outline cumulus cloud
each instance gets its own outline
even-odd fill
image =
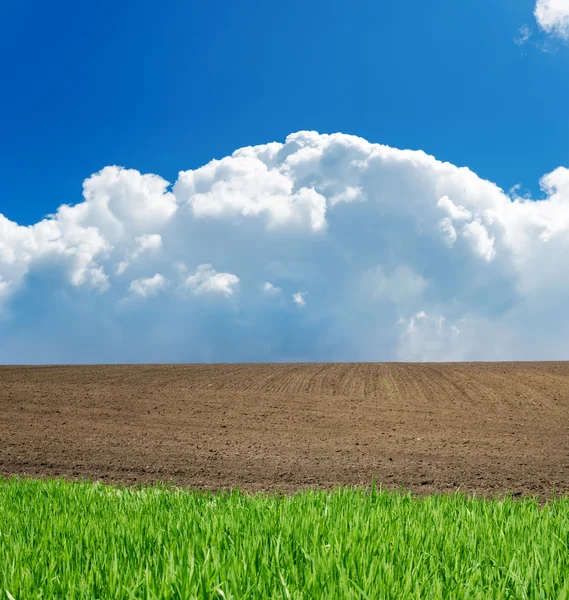
[[[235,289],[239,282],[239,278],[235,275],[230,273],[219,273],[213,268],[211,264],[203,264],[198,266],[196,273],[187,277],[185,281],[186,286],[190,288],[195,294],[221,294],[228,297],[234,293]]]
[[[332,207],[339,203],[344,202],[350,202],[361,201],[365,200],[365,198],[361,187],[346,186],[346,188],[340,192],[331,196],[329,202],[331,207]]]
[[[133,257],[136,258],[146,251],[150,251],[159,249],[162,244],[162,240],[160,234],[145,234],[135,238],[136,244],[136,248]]]
[[[137,279],[130,282],[129,289],[133,294],[144,298],[156,295],[160,290],[164,288],[167,282],[166,278],[158,273],[151,277]]]
[[[444,218],[439,221],[439,226],[446,242],[449,246],[453,246],[457,239],[458,235],[451,219],[447,217]]]
[[[459,205],[457,206],[449,197],[445,195],[438,201],[437,206],[448,214],[451,221],[468,221],[472,219],[472,213],[464,207]]]
[[[182,171],[173,186],[159,176],[111,166],[85,179],[82,202],[55,207],[54,215],[27,227],[0,216],[0,358],[0,362],[267,360],[407,360],[569,358],[565,341],[569,332],[564,317],[569,296],[567,253],[569,249],[569,168],[559,167],[542,178],[543,199],[512,196],[466,168],[455,166],[420,151],[400,150],[343,134],[324,135],[305,131],[289,135],[285,142],[243,148],[194,170]],[[155,301],[121,303],[124,298],[151,298]],[[278,296],[280,301],[267,301],[267,296]]]
[[[483,259],[489,262],[495,258],[494,237],[491,237],[486,229],[479,220],[474,220],[466,225],[463,230],[463,234],[466,239],[471,241],[473,251]]]
[[[203,168],[196,171],[181,172],[174,189],[176,196],[182,204],[187,205],[196,218],[243,217],[265,217],[270,227],[299,224],[317,231],[325,226],[326,199],[312,187],[302,187],[295,189],[294,183],[285,171],[272,168],[253,153],[245,149],[219,161],[213,161]]]
[[[160,234],[144,234],[135,238],[135,249],[122,260],[116,266],[116,273],[120,275],[127,269],[131,262],[136,260],[146,252],[155,251],[161,248],[162,244],[162,239]]]
[[[266,295],[277,295],[281,293],[282,289],[274,285],[270,282],[265,282],[262,288]]]
[[[565,40],[569,40],[569,0],[537,0],[534,13],[537,21],[542,30],[559,37]]]
[[[298,306],[302,307],[306,305],[306,299],[305,301],[306,292],[297,292],[292,294],[293,302]]]

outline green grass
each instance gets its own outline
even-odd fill
[[[94,484],[16,479],[0,481],[0,597],[22,600],[37,598],[394,598],[569,598],[569,500],[553,500],[541,508],[535,500],[486,501],[457,495],[417,498],[407,494],[380,491],[344,490],[333,492],[304,492],[293,496],[247,495],[236,492],[217,495],[159,488],[127,489]]]

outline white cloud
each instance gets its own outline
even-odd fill
[[[239,278],[235,275],[230,273],[219,273],[213,268],[211,264],[203,264],[198,266],[195,274],[187,277],[185,281],[186,285],[197,295],[204,294],[222,294],[228,297],[234,294],[235,289],[239,282]]]
[[[277,295],[281,293],[282,289],[274,285],[270,282],[265,282],[263,285],[263,291],[268,295]]]
[[[139,236],[135,237],[135,248],[132,252],[128,254],[126,258],[117,264],[115,270],[118,275],[122,274],[130,265],[135,260],[145,253],[159,250],[162,246],[162,238],[160,234],[144,234]]]
[[[73,286],[90,286],[103,291],[109,288],[108,274],[102,262],[108,265],[110,257],[119,252],[124,254],[124,249],[137,234],[142,235],[163,227],[177,209],[176,201],[172,193],[165,191],[169,183],[155,175],[141,175],[138,171],[123,169],[119,167],[108,167],[84,181],[84,202],[73,206],[62,204],[54,215],[29,227],[20,226],[0,215],[0,273],[11,285],[12,290],[17,290],[30,270],[49,265],[62,269]]]
[[[496,254],[494,246],[495,238],[490,236],[486,228],[481,223],[479,220],[474,220],[464,226],[463,233],[464,237],[470,241],[474,252],[486,261],[490,262],[495,258]]]
[[[167,282],[166,278],[158,273],[151,277],[136,279],[131,282],[128,289],[135,295],[145,298],[150,297],[155,295],[166,286]]]
[[[561,167],[542,177],[543,200],[512,196],[467,169],[444,163],[420,151],[398,150],[344,134],[322,135],[315,132],[297,132],[282,143],[243,148],[221,160],[181,174],[173,187],[161,177],[110,166],[84,181],[83,202],[60,206],[52,216],[26,227],[0,216],[0,304],[10,319],[0,321],[0,362],[29,361],[23,338],[27,326],[37,360],[167,360],[231,360],[338,359],[545,358],[569,358],[565,313],[569,298],[569,169]],[[114,311],[121,298],[159,293],[154,303],[131,303],[131,311]],[[284,289],[290,301],[261,302],[261,294],[275,294]],[[233,302],[203,302],[205,294],[231,297]],[[153,343],[143,344],[139,318],[145,321],[144,335]]]
[[[294,183],[285,169],[274,169],[246,149],[218,161],[214,161],[196,171],[181,172],[174,189],[177,198],[184,204],[188,205],[196,218],[240,217],[266,216],[270,226],[295,225],[312,228],[316,232],[325,226],[326,199],[313,188],[305,187],[294,189]]]
[[[344,190],[330,197],[330,206],[332,207],[339,203],[348,203],[357,201],[361,201],[365,200],[365,198],[361,187],[346,186]]]
[[[457,206],[449,197],[445,195],[438,201],[437,206],[446,212],[452,221],[472,220],[472,213],[464,207],[459,205]]]
[[[457,239],[458,235],[454,227],[451,218],[445,217],[439,221],[439,226],[443,234],[443,236],[448,245],[452,247]]]
[[[127,269],[129,265],[129,261],[125,260],[122,261],[121,261],[115,266],[115,270],[117,275],[121,275]]]
[[[306,296],[306,292],[297,292],[292,294],[293,302],[297,305],[301,307],[302,307],[306,305],[305,296]]]
[[[152,233],[170,219],[178,209],[174,195],[167,191],[168,182],[156,175],[148,174],[143,175],[135,170],[113,166],[105,168],[98,173],[85,180],[83,185],[85,202],[71,207],[63,205],[58,212],[61,221],[92,225],[102,232],[112,243],[133,233],[142,234]]]
[[[540,27],[546,32],[557,36],[565,40],[569,40],[569,0],[537,0],[536,6],[534,11],[535,17]]]
[[[134,255],[136,257],[147,251],[157,250],[161,248],[162,244],[162,239],[160,234],[144,234],[135,238],[137,246]]]

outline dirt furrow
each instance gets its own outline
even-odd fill
[[[96,478],[107,481],[134,482],[166,481],[203,488],[240,487],[252,490],[275,489],[290,491],[306,486],[329,487],[340,484],[369,484],[373,477],[388,487],[404,486],[418,492],[462,490],[484,494],[505,493],[550,495],[552,490],[569,492],[569,363],[359,364],[319,364],[275,365],[159,365],[48,367],[0,367],[0,472],[6,475],[18,474]]]

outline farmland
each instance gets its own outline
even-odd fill
[[[377,597],[496,598],[569,598],[569,499],[569,363],[353,364],[85,366],[0,367],[0,597],[13,598],[373,598]]]
[[[0,474],[97,480],[124,484],[165,482],[202,489],[241,488],[248,491],[275,490],[290,492],[303,488],[330,488],[340,485],[369,485],[374,476],[384,488],[405,488],[421,494],[456,490],[488,496],[507,494],[548,496],[569,491],[569,363],[365,364],[84,366],[32,367],[0,367]]]

